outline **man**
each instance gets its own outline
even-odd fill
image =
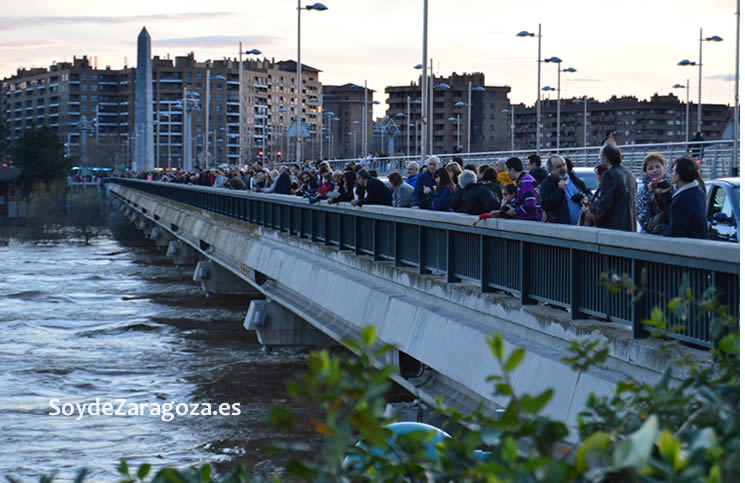
[[[407,175],[404,181],[412,187],[416,187],[416,182],[419,172],[419,165],[416,161],[412,161],[407,164]]]
[[[636,193],[636,182],[633,176],[621,166],[622,156],[620,149],[613,142],[602,146],[599,156],[601,163],[608,169],[603,173],[599,187],[600,193],[594,207],[596,226],[603,228],[636,232],[636,217],[634,201]]]
[[[283,166],[279,168],[280,174],[275,185],[273,192],[277,194],[284,194],[288,195],[291,194],[291,183],[292,183],[287,167]]]
[[[550,169],[550,174],[540,186],[540,205],[550,223],[567,224],[576,225],[580,217],[582,200],[587,198],[569,179],[566,161],[560,155],[552,155],[547,162]]]
[[[356,199],[351,201],[352,206],[375,205],[384,205],[391,206],[392,202],[392,196],[391,192],[382,181],[369,175],[369,173],[364,169],[360,169],[357,174],[357,183],[365,189],[365,198],[361,200]]]
[[[672,167],[672,175],[673,183],[677,186],[677,190],[670,197],[671,186],[665,189],[656,189],[662,195],[669,213],[669,225],[664,225],[661,233],[665,236],[706,239],[708,229],[706,217],[706,207],[704,191],[700,187],[698,181],[700,179],[697,168],[697,164],[691,157],[683,156],[675,160]]]
[[[515,198],[515,207],[510,206],[505,213],[505,217],[523,220],[528,220],[541,221],[543,213],[540,206],[537,201],[535,189],[535,179],[529,174],[524,171],[522,163],[520,159],[516,157],[511,157],[506,162],[507,172],[510,179],[514,181],[517,186],[517,194]]]
[[[541,159],[539,155],[535,154],[528,155],[528,169],[529,173],[536,181],[537,185],[540,185],[548,176],[548,171],[541,166]]]
[[[504,159],[500,159],[496,161],[496,165],[495,169],[497,173],[497,179],[500,184],[504,187],[508,184],[513,184],[512,180],[509,177],[507,173],[506,163]]]
[[[434,180],[434,174],[440,166],[440,159],[436,156],[430,156],[426,162],[427,169],[418,175],[416,184],[412,199],[412,206],[417,206],[423,209],[431,209],[431,201],[423,192],[424,188],[426,187],[434,191],[436,187]]]

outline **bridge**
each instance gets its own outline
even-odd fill
[[[514,376],[516,391],[535,394],[552,387],[556,394],[545,411],[573,427],[589,393],[610,394],[617,382],[629,375],[645,381],[655,382],[674,357],[688,355],[694,363],[709,364],[709,321],[689,311],[684,329],[666,335],[681,342],[671,354],[660,350],[662,341],[647,337],[649,327],[643,324],[653,306],[660,306],[668,317],[665,301],[677,295],[685,275],[695,297],[713,285],[733,313],[739,313],[739,244],[667,238],[591,228],[511,220],[485,220],[484,226],[472,227],[473,216],[378,206],[355,207],[314,204],[292,196],[239,192],[222,189],[124,179],[108,179],[109,194],[134,224],[181,265],[195,265],[194,277],[207,292],[233,291],[247,294],[252,300],[245,322],[265,344],[324,344],[356,337],[364,326],[374,325],[381,341],[398,347],[385,361],[399,367],[395,381],[428,404],[441,395],[446,405],[468,410],[482,405],[489,410],[505,406],[505,399],[494,396],[486,376],[501,373],[484,340],[496,330],[504,336],[507,351],[520,345],[528,353]],[[610,356],[604,366],[577,373],[561,361],[574,339],[590,337],[609,343]],[[640,287],[646,278],[648,291],[637,305],[622,291],[615,293],[598,284],[602,274],[625,274]],[[685,369],[674,366],[673,377],[681,378]]]

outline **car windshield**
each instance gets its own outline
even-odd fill
[[[597,179],[595,173],[591,170],[585,171],[575,170],[575,173],[581,180],[585,185],[587,189],[593,192],[598,188],[598,184]]]

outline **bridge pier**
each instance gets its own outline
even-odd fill
[[[193,280],[201,283],[202,290],[208,295],[217,294],[248,294],[256,296],[262,296],[262,294],[249,285],[249,284],[232,273],[211,260],[201,260],[197,262],[193,277]]]
[[[168,231],[158,225],[152,228],[150,235],[150,239],[154,240],[156,244],[159,248],[169,246],[170,242],[175,239]]]
[[[167,256],[171,257],[175,265],[180,266],[189,266],[196,265],[198,261],[198,252],[187,244],[177,239],[172,239],[168,245]]]
[[[291,311],[271,300],[253,300],[250,305],[244,323],[244,328],[248,330],[254,330],[260,343],[267,347],[278,346],[334,346],[338,344],[333,340]]]

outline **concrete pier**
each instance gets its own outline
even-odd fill
[[[193,276],[193,280],[201,283],[202,290],[209,295],[218,294],[247,294],[261,297],[261,293],[252,288],[248,283],[214,262],[209,260],[202,260],[197,263]]]
[[[167,253],[167,256],[171,257],[175,265],[180,266],[192,266],[197,264],[198,260],[198,252],[182,241],[175,239],[169,242]]]
[[[244,322],[244,328],[248,330],[254,330],[260,343],[268,347],[277,346],[334,346],[339,344],[294,313],[280,305],[270,300],[252,300]]]

